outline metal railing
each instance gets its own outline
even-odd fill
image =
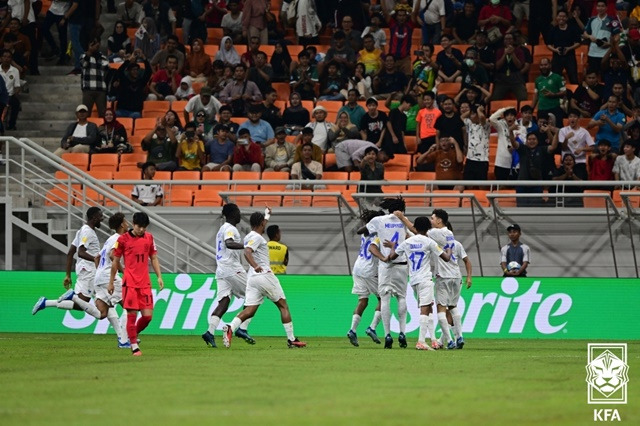
[[[193,258],[197,253],[213,261],[215,257],[215,249],[207,243],[191,235],[186,235],[182,229],[156,213],[151,209],[142,206],[112,188],[103,182],[95,179],[71,164],[57,157],[29,139],[18,139],[10,137],[1,137],[0,143],[4,143],[6,156],[4,183],[6,197],[10,197],[10,184],[18,184],[21,197],[26,198],[27,194],[44,199],[45,195],[52,185],[62,184],[66,191],[66,199],[60,199],[61,205],[55,204],[48,208],[47,212],[63,213],[66,218],[66,231],[69,242],[75,230],[71,228],[74,222],[85,222],[84,213],[87,208],[97,204],[87,196],[87,190],[92,190],[115,203],[114,209],[131,214],[137,211],[145,211],[151,219],[153,227],[162,231],[155,234],[155,241],[164,269],[177,272],[192,272],[211,273],[212,266]],[[67,178],[63,180],[51,178],[51,172],[37,165],[25,161],[26,155],[35,155],[44,165],[66,174]],[[10,152],[11,147],[19,147],[18,162]],[[10,252],[8,250],[5,267],[10,269],[12,262]],[[7,230],[7,240],[11,241],[11,226]],[[11,174],[11,168],[16,168],[19,173]],[[6,212],[15,221],[20,219],[14,218],[12,212]],[[82,185],[79,193],[76,185]],[[97,231],[107,236],[105,231]]]

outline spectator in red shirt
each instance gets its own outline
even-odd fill
[[[124,256],[124,274],[122,286],[122,293],[123,306],[127,311],[127,331],[133,355],[138,356],[142,355],[137,342],[137,335],[146,328],[152,319],[153,309],[153,300],[148,265],[150,259],[157,278],[158,286],[161,291],[164,287],[160,266],[157,256],[157,250],[152,234],[145,232],[150,222],[147,214],[143,212],[136,212],[133,216],[133,229],[126,233],[121,235],[114,246],[112,267],[107,291],[112,294],[114,290],[114,279],[120,267],[120,258]],[[142,313],[140,319],[136,321],[138,312]]]
[[[510,10],[507,6],[500,4],[500,0],[491,0],[491,4],[488,4],[482,7],[479,14],[478,23],[490,36],[490,41],[493,27],[498,27],[502,37],[513,29],[512,21],[514,20]],[[493,40],[494,44],[500,38]]]
[[[589,168],[589,180],[597,181],[598,180],[614,180],[613,168],[617,155],[611,152],[611,143],[605,139],[601,139],[598,143],[597,147],[598,151],[597,153],[590,154],[588,158]],[[597,188],[602,190],[602,187]]]
[[[152,77],[150,87],[150,93],[147,100],[165,100],[174,101],[178,99],[174,95],[180,85],[182,77],[177,70],[178,65],[178,61],[177,57],[173,55],[168,55],[164,68],[157,71]]]
[[[238,140],[233,155],[233,171],[249,171],[260,172],[263,166],[264,160],[262,149],[259,144],[255,143],[252,139],[248,129],[241,129],[238,134]]]
[[[514,38],[513,34],[509,33],[504,36],[504,46],[498,49],[496,53],[496,58],[494,88],[491,98],[493,100],[503,100],[509,93],[513,93],[519,101],[523,101],[527,99],[527,91],[523,75],[521,72],[525,65],[525,56],[522,48],[514,44]]]
[[[398,4],[395,8],[395,15],[392,17],[383,2],[383,12],[389,26],[390,32],[390,36],[388,44],[389,47],[388,54],[394,57],[396,61],[396,69],[410,76],[412,73],[411,53],[412,33],[414,28],[414,24],[408,20],[409,15],[412,11],[411,6],[404,4]]]

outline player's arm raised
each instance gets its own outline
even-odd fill
[[[414,226],[413,225],[406,217],[402,212],[398,210],[393,213],[396,217],[400,219],[407,229],[414,234],[418,233]]]
[[[164,287],[163,279],[162,278],[160,266],[157,254],[152,254],[151,257],[151,263],[157,278],[158,286],[161,291]],[[113,273],[113,268],[112,270],[112,275]]]

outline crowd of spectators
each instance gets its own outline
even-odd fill
[[[293,179],[321,177],[324,153],[336,153],[336,168],[349,171],[366,167],[378,176],[378,151],[385,161],[408,151],[407,137],[416,138],[415,170],[435,171],[437,180],[547,180],[640,179],[640,83],[639,1],[483,0],[383,0],[375,4],[360,1],[328,0],[320,6],[313,0],[283,1],[279,14],[264,0],[231,0],[219,2],[148,0],[141,2],[127,0],[115,8],[117,19],[105,56],[89,35],[73,70],[83,76],[83,103],[90,112],[94,104],[106,121],[100,134],[109,134],[109,119],[142,117],[145,100],[189,100],[183,112],[169,123],[163,117],[141,144],[159,170],[217,170],[290,171]],[[86,144],[72,134],[84,126],[81,112],[71,134],[64,137],[58,151],[129,152],[126,142],[120,147],[96,135],[95,145]],[[350,141],[368,142],[375,152],[369,161],[364,153],[354,162],[346,147]],[[84,2],[75,1],[56,23],[72,18]],[[223,29],[221,39],[207,39],[207,27]],[[55,23],[60,10],[52,7],[46,14],[49,25]],[[288,100],[275,86],[289,83]],[[205,54],[205,45],[219,46],[215,55]],[[325,102],[339,102],[342,107],[328,111]],[[12,53],[22,56],[22,62],[31,73],[29,56]],[[137,28],[133,42],[126,34],[128,28]],[[44,30],[45,38],[52,48],[59,47]],[[542,187],[520,187],[519,191],[542,191]],[[70,33],[75,53],[74,30],[70,19]],[[106,108],[108,101],[115,102],[115,112]],[[121,64],[115,72],[108,62]],[[28,31],[15,30],[28,39]]]

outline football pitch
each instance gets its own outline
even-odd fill
[[[385,350],[365,337],[360,337],[360,348],[352,347],[346,338],[312,338],[305,349],[287,349],[285,338],[259,337],[254,347],[236,338],[229,349],[222,347],[221,335],[217,336],[218,349],[207,348],[199,336],[165,336],[141,335],[144,357],[134,359],[128,350],[117,350],[114,335],[0,334],[0,424],[262,424],[399,424],[430,422],[457,424],[592,424],[594,406],[587,404],[586,378],[587,341],[468,339],[464,350],[425,352],[413,350],[415,339],[409,339],[410,348]],[[623,423],[640,424],[640,342],[628,342],[629,379],[628,405],[597,407],[618,409]]]

